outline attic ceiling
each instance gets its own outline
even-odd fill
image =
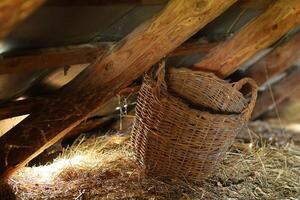
[[[94,3],[88,5],[78,3],[72,4],[64,2],[51,1],[45,4],[24,21],[19,24],[8,36],[7,38],[0,43],[1,51],[4,55],[34,49],[80,44],[99,42],[107,42],[118,41],[128,34],[136,27],[143,22],[159,12],[165,5],[156,3],[143,5],[139,4],[122,4],[106,5]],[[248,9],[238,6],[233,6],[194,36],[193,40],[221,41],[231,36],[231,34],[238,30],[246,23],[261,13],[263,9]],[[2,88],[0,92],[0,99],[4,100],[22,95],[28,89],[34,85],[45,79],[49,80],[48,74],[53,74],[52,70],[44,70],[19,74],[0,75],[0,84]],[[195,55],[177,58],[169,61],[175,66],[189,65],[200,58],[203,55]],[[67,80],[73,78],[73,72],[63,78]]]

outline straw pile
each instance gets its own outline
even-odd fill
[[[153,178],[145,178],[143,170],[139,170],[133,160],[133,154],[129,145],[129,136],[124,136],[108,135],[101,137],[95,137],[87,139],[82,139],[70,148],[65,150],[61,156],[56,159],[53,163],[48,165],[23,169],[13,177],[9,181],[18,198],[27,200],[62,199],[90,200],[101,199],[230,199],[295,199],[300,198],[300,146],[288,145],[282,147],[276,147],[268,145],[257,146],[256,142],[246,143],[236,141],[229,152],[216,173],[206,181],[201,183],[188,183],[181,181],[172,180],[167,182]]]

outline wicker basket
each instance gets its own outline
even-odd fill
[[[136,109],[136,117],[132,132],[132,143],[136,158],[140,166],[146,169],[146,174],[159,177],[178,178],[183,178],[189,180],[198,181],[203,179],[210,175],[231,144],[236,135],[249,119],[255,103],[257,95],[257,87],[255,83],[252,79],[243,79],[235,84],[231,89],[238,91],[243,85],[248,84],[252,87],[252,94],[251,101],[243,111],[237,114],[218,113],[205,111],[198,107],[197,109],[191,108],[187,103],[180,98],[169,93],[164,77],[164,73],[162,69],[155,80],[151,74],[145,75],[144,81],[139,94],[138,103]],[[219,87],[219,85],[212,84],[211,87]],[[217,90],[217,88],[212,89]]]
[[[168,90],[172,93],[178,95],[194,104],[199,105],[210,108],[217,111],[231,112],[236,113],[241,113],[247,106],[247,102],[242,93],[237,90],[232,88],[234,85],[216,77],[213,73],[207,73],[199,71],[193,71],[186,68],[181,69],[171,68],[168,72],[167,76]]]

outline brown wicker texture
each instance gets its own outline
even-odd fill
[[[257,87],[255,83],[252,79],[243,79],[235,84],[232,89],[239,90],[243,85],[248,84],[252,87],[252,98],[247,108],[238,114],[214,114],[198,109],[197,110],[192,108],[179,98],[171,95],[168,91],[164,78],[164,74],[160,72],[156,81],[149,74],[145,76],[143,84],[140,91],[136,111],[136,117],[132,132],[132,143],[136,158],[140,166],[146,169],[147,174],[159,177],[178,178],[183,178],[189,180],[198,181],[203,179],[210,175],[231,144],[235,136],[249,119],[255,103],[257,95]],[[211,87],[219,87],[219,84],[212,84]]]
[[[186,68],[182,69],[170,68],[167,78],[168,87],[169,91],[180,96],[181,97],[187,99],[193,103],[193,104],[205,106],[217,111],[221,111],[239,113],[243,111],[247,106],[247,102],[242,93],[232,88],[233,84],[229,83],[224,80],[220,79],[211,73],[207,73],[199,71],[193,71]]]

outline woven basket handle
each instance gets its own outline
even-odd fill
[[[165,79],[165,66],[166,62],[167,61],[163,60],[159,63],[159,65],[156,71],[155,70],[155,74],[154,76],[157,80],[157,85],[156,85],[158,88],[163,87],[165,87],[166,89],[167,85]]]
[[[257,98],[258,87],[256,83],[253,79],[249,78],[244,78],[238,81],[239,82],[234,83],[233,88],[236,88],[234,89],[238,90],[242,89],[242,87],[248,84],[251,88],[251,98],[250,102],[245,110],[242,112],[246,120],[249,120],[251,117],[252,112],[255,106]]]

